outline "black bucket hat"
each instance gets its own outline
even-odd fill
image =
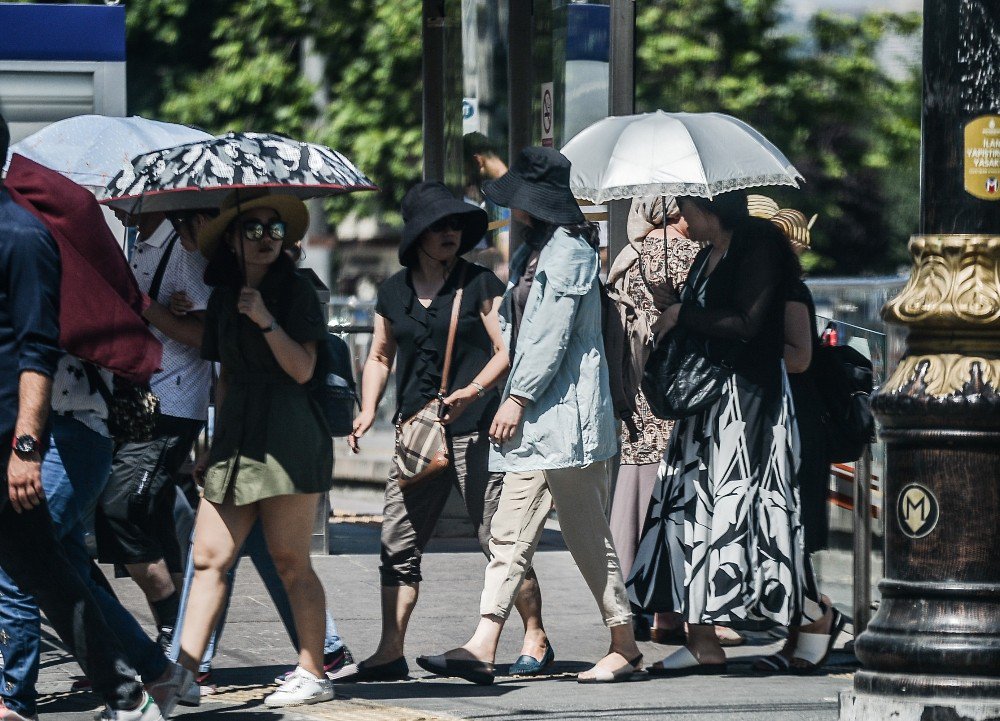
[[[509,171],[498,179],[484,182],[482,188],[483,194],[496,204],[513,209],[519,209],[540,220],[557,225],[572,225],[585,222],[585,218],[570,189],[570,161],[554,148],[540,147],[528,147],[523,149]]]
[[[435,181],[418,183],[407,192],[402,201],[401,208],[404,224],[401,243],[398,252],[399,260],[402,265],[409,267],[415,263],[416,242],[423,232],[437,221],[452,215],[461,215],[465,221],[458,255],[462,255],[472,249],[486,233],[488,222],[487,213],[477,206],[457,199],[443,183]]]

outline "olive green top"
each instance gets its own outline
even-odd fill
[[[333,445],[321,410],[305,386],[295,382],[279,365],[259,327],[236,309],[239,289],[219,285],[214,289],[206,311],[202,357],[221,362],[228,381],[223,404],[217,413],[203,496],[212,503],[221,503],[231,491],[235,505],[243,505],[278,495],[327,492],[332,486]],[[321,341],[327,330],[318,297],[310,281],[296,272],[283,258],[271,266],[258,288],[267,307],[282,329],[296,342]]]

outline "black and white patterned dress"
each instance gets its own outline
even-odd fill
[[[737,371],[728,381],[720,399],[707,410],[677,422],[660,467],[636,559],[628,583],[631,602],[650,611],[678,611],[688,623],[739,627],[768,622],[778,625],[793,625],[801,621],[804,594],[812,597],[814,584],[807,584],[795,472],[799,457],[798,435],[789,387],[782,365],[779,383],[761,385]],[[704,301],[704,283],[695,281],[700,304]]]

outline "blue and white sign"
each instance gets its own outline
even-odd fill
[[[463,127],[463,135],[480,131],[480,118],[478,108],[478,99],[474,97],[463,99],[462,109]]]

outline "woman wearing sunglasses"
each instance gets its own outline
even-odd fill
[[[198,247],[209,260],[205,281],[214,288],[206,312],[202,356],[222,364],[215,397],[216,413],[215,433],[205,467],[195,469],[204,479],[204,492],[196,520],[193,551],[195,570],[181,635],[179,663],[195,672],[221,612],[227,592],[226,575],[254,524],[260,520],[269,551],[288,594],[299,643],[298,667],[264,703],[270,707],[317,703],[334,698],[332,685],[323,672],[325,601],[323,589],[311,566],[309,553],[312,524],[301,521],[314,518],[320,496],[332,486],[332,443],[320,410],[304,387],[314,374],[318,343],[327,333],[324,316],[312,283],[298,273],[284,249],[304,236],[309,217],[303,202],[289,195],[242,191],[224,201],[218,217],[205,224],[198,233]]]
[[[488,432],[500,399],[494,385],[509,369],[496,311],[505,287],[491,271],[460,259],[482,238],[487,226],[485,211],[456,199],[442,183],[426,182],[413,187],[404,197],[401,210],[405,223],[398,257],[404,269],[384,282],[378,292],[373,343],[362,378],[362,408],[348,442],[356,452],[359,439],[370,429],[394,361],[396,365],[396,418],[410,418],[439,393],[453,303],[459,286],[463,289],[445,401],[449,409],[443,420],[447,427],[451,464],[445,472],[402,493],[397,480],[394,462],[386,487],[381,540],[381,568],[382,634],[378,648],[369,658],[332,675],[335,681],[386,681],[407,678],[409,670],[403,652],[407,623],[417,601],[421,572],[421,556],[454,484],[461,493],[485,555],[489,556],[489,526],[500,496],[503,474],[490,474]],[[513,673],[534,674],[550,656],[541,622],[538,588],[532,575],[516,599],[526,628],[522,657],[514,664]]]

